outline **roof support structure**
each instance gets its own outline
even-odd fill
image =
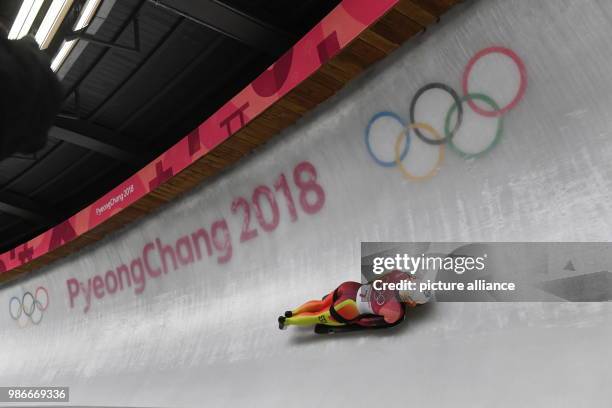
[[[296,40],[293,35],[277,27],[271,25],[255,17],[234,9],[217,1],[209,0],[194,1],[190,0],[147,0],[157,6],[164,8],[240,42],[274,56],[279,56],[287,50]]]
[[[121,138],[120,135],[110,130],[92,124],[83,120],[71,119],[64,117],[58,117],[54,126],[50,130],[49,135],[56,139],[79,146],[92,151],[129,164],[143,164],[143,159],[128,146],[120,142]]]
[[[66,40],[80,39],[87,42],[109,48],[112,48],[127,51],[140,52],[141,48],[140,37],[140,30],[138,17],[137,16],[132,19],[134,42],[134,46],[127,46],[118,44],[115,42],[104,41],[97,38],[93,35],[87,33],[87,27],[82,29],[78,31],[73,32],[66,36]]]
[[[50,224],[60,219],[60,215],[49,209],[27,198],[7,191],[0,192],[0,211],[9,214],[14,215],[25,220],[37,223],[41,223]]]

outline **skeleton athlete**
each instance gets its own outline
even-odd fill
[[[414,281],[415,277],[411,274],[395,270],[372,282],[366,284],[350,281],[343,283],[320,300],[309,301],[278,318],[279,328],[284,329],[290,325],[303,326],[316,325],[320,327],[321,325],[334,327],[349,326],[354,329],[383,328],[395,326],[404,319],[406,307],[414,307],[429,301],[430,297],[429,292],[421,292],[417,289],[413,290],[392,290],[388,288],[406,281]]]

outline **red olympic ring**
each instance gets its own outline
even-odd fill
[[[468,85],[468,79],[475,64],[478,60],[486,55],[494,53],[500,53],[512,59],[518,68],[520,76],[520,84],[518,92],[511,102],[498,110],[491,111],[480,108],[476,104],[471,98],[466,101],[472,110],[481,115],[488,117],[499,117],[515,107],[523,97],[527,87],[527,73],[525,65],[521,58],[513,51],[507,48],[499,46],[494,46],[483,49],[473,56],[468,63],[463,73],[462,82],[463,93],[467,95],[469,94]]]
[[[49,304],[49,297],[48,292],[46,288],[42,286],[41,286],[37,288],[35,292],[35,298],[37,301],[37,307],[40,309],[38,310],[44,311],[48,308]],[[41,290],[45,292],[46,298],[46,303],[44,307],[42,305],[38,299],[38,295]]]

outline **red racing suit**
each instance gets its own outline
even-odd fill
[[[331,316],[339,322],[347,324],[355,324],[366,327],[386,327],[393,326],[401,322],[405,315],[405,306],[416,306],[415,302],[402,300],[397,290],[382,289],[381,283],[399,283],[405,280],[412,280],[412,275],[396,270],[376,279],[381,282],[377,286],[381,289],[375,289],[374,281],[363,285],[356,282],[346,282],[340,285],[333,293],[334,298],[330,310]],[[357,313],[344,309],[337,311],[334,307],[347,299],[354,299]]]

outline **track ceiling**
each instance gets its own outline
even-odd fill
[[[6,251],[46,230],[86,206],[115,186],[183,137],[257,76],[338,4],[340,0],[203,0],[199,1],[173,0],[154,2],[143,0],[117,0],[95,34],[96,43],[90,40],[76,58],[59,71],[65,92],[64,106],[45,148],[33,156],[14,156],[0,163],[0,252]],[[1,0],[0,20],[9,28],[21,1]],[[52,43],[48,51],[51,55],[57,50],[73,23],[68,17],[59,36]]]

